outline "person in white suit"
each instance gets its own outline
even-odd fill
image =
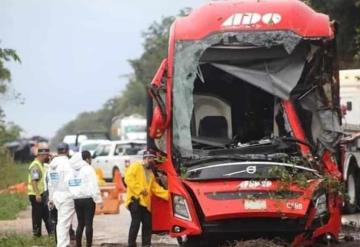
[[[48,205],[50,210],[57,209],[57,216],[56,233],[57,247],[66,247],[70,245],[70,236],[69,232],[71,225],[73,217],[75,213],[74,201],[71,193],[70,193],[66,178],[70,176],[72,170],[70,166],[68,155],[69,151],[69,146],[65,143],[60,143],[58,146],[58,155],[50,162],[49,167],[47,173],[49,196],[49,201]]]
[[[86,241],[86,246],[88,247],[92,246],[93,232],[93,220],[95,213],[96,203],[99,203],[102,208],[102,200],[100,190],[99,188],[95,170],[91,165],[91,155],[89,151],[85,151],[75,154],[70,160],[70,164],[72,168],[72,174],[68,181],[69,189],[74,199],[77,218],[78,222],[78,226],[76,232],[76,246],[81,247],[82,243],[82,235],[85,227]]]

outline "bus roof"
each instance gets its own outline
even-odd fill
[[[328,15],[316,12],[304,3],[297,0],[244,0],[238,1],[222,0],[220,1],[213,1],[202,6],[196,9],[188,16],[177,19],[173,26],[175,38],[175,40],[196,40],[201,39],[213,33],[220,32],[257,31],[287,30],[291,31],[303,37],[312,38],[333,38],[333,33]]]

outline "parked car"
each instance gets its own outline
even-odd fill
[[[64,142],[68,144],[70,149],[70,153],[81,151],[79,149],[81,144],[85,141],[90,140],[105,140],[109,142],[110,138],[107,132],[101,131],[80,131],[77,133],[64,136],[63,141]]]
[[[74,152],[78,152],[79,150],[79,148],[76,142],[81,143],[83,141],[87,140],[87,137],[84,135],[76,136],[78,135],[67,135],[63,138],[63,142],[68,144],[69,146],[70,151]]]
[[[95,169],[99,168],[102,169],[105,179],[109,180],[113,179],[115,171],[118,169],[123,177],[125,172],[125,167],[134,161],[142,159],[141,151],[145,149],[145,141],[110,141],[106,143],[99,144],[95,151],[93,155],[92,165]]]
[[[94,153],[97,147],[101,144],[111,143],[109,142],[111,141],[103,140],[85,140],[80,144],[79,151],[80,152],[85,151],[85,150],[90,152],[92,156]]]

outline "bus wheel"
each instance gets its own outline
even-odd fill
[[[356,213],[359,199],[358,195],[358,189],[359,181],[357,177],[357,169],[352,165],[349,169],[346,185],[348,195],[348,199],[345,203],[345,211],[350,214]]]

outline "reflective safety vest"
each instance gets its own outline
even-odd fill
[[[45,168],[44,166],[39,160],[35,159],[30,165],[28,171],[28,195],[36,195],[33,189],[32,182],[32,175],[31,173],[33,168],[37,168],[39,171],[39,180],[37,181],[38,189],[41,195],[44,191],[45,179]]]

